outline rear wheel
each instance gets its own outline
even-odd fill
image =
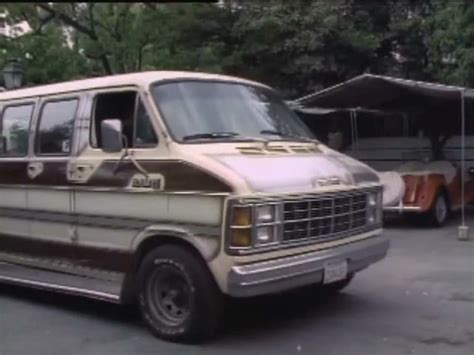
[[[448,218],[449,214],[449,204],[446,195],[443,191],[439,191],[437,195],[432,209],[429,213],[430,220],[432,225],[439,227],[443,226]]]
[[[145,321],[155,335],[166,340],[186,342],[197,342],[211,337],[217,328],[221,305],[221,294],[204,263],[193,253],[179,246],[162,246],[153,251],[144,259],[139,272],[140,289],[139,296],[139,303],[142,314]]]

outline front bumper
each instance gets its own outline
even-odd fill
[[[331,260],[346,259],[348,263],[348,273],[355,273],[384,258],[389,247],[389,239],[380,235],[376,235],[363,240],[354,242],[337,247],[285,258],[233,267],[229,273],[228,284],[228,294],[235,297],[245,297],[278,292],[306,285],[322,283],[324,274],[324,264]]]
[[[422,208],[419,206],[409,206],[401,204],[394,206],[384,206],[382,211],[386,212],[405,213],[410,212],[419,213],[423,212]]]

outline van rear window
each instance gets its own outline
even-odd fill
[[[30,122],[33,110],[33,104],[24,105],[12,106],[5,108],[3,115],[0,121],[0,156],[15,157],[26,156],[28,149],[28,135]]]
[[[71,99],[69,100],[48,102],[43,107],[37,132],[36,147],[36,153],[43,155],[69,155],[71,148],[73,132],[74,120],[78,104],[78,99]]]

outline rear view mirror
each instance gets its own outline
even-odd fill
[[[122,121],[118,119],[107,119],[101,122],[101,143],[103,151],[111,153],[119,152],[123,149],[122,130]]]
[[[468,174],[470,177],[474,177],[474,167],[470,167],[468,170]]]

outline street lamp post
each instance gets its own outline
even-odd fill
[[[3,76],[4,85],[7,90],[16,89],[22,86],[23,81],[23,77],[24,71],[22,63],[18,60],[10,60],[4,68],[2,72]]]

